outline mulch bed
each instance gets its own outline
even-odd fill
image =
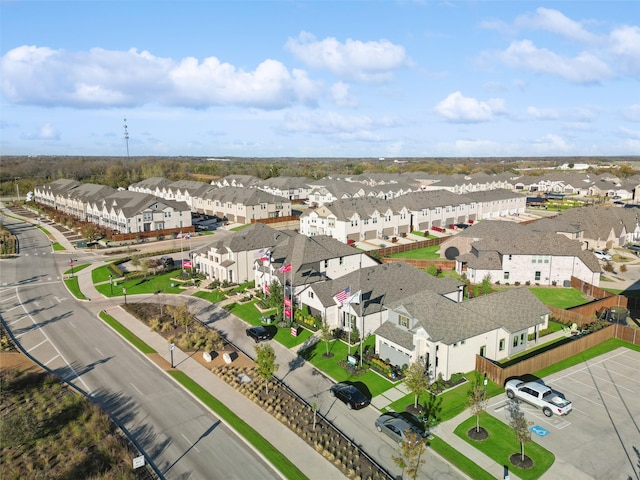
[[[468,437],[475,441],[482,441],[486,440],[489,436],[488,431],[482,427],[478,429],[475,428],[477,427],[472,427],[467,433]]]
[[[529,457],[525,455],[523,456],[519,453],[515,453],[509,457],[511,464],[515,466],[523,469],[527,469],[532,468],[534,464],[533,460]]]

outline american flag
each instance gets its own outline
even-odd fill
[[[284,265],[279,268],[280,273],[286,273],[290,272],[292,268],[292,264],[290,263],[285,265]]]
[[[348,299],[350,295],[350,287],[346,287],[345,289],[338,293],[332,297],[341,305],[342,305],[344,301]]]

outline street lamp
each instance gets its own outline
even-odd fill
[[[123,291],[125,303],[126,305],[127,303],[126,289],[124,286],[123,289]]]
[[[109,277],[110,287],[110,294],[113,295],[113,277],[110,273]]]
[[[174,343],[170,343],[169,346],[170,356],[170,360],[171,368],[174,368],[174,363],[173,354],[175,346]]]

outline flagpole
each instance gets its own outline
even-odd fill
[[[360,313],[362,325],[362,329],[360,333],[360,367],[362,367],[363,363],[363,351],[364,331],[364,327],[363,306],[363,302],[362,285],[360,285],[359,296],[360,298],[358,299],[360,303]]]

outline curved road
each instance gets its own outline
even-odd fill
[[[70,296],[58,272],[68,269],[69,256],[52,254],[50,241],[32,225],[5,217],[5,225],[20,238],[20,255],[14,258],[0,260],[0,315],[24,349],[39,363],[63,378],[100,404],[127,430],[163,477],[170,479],[247,479],[279,479],[279,474],[220,421],[136,350],[125,342],[81,303]]]

